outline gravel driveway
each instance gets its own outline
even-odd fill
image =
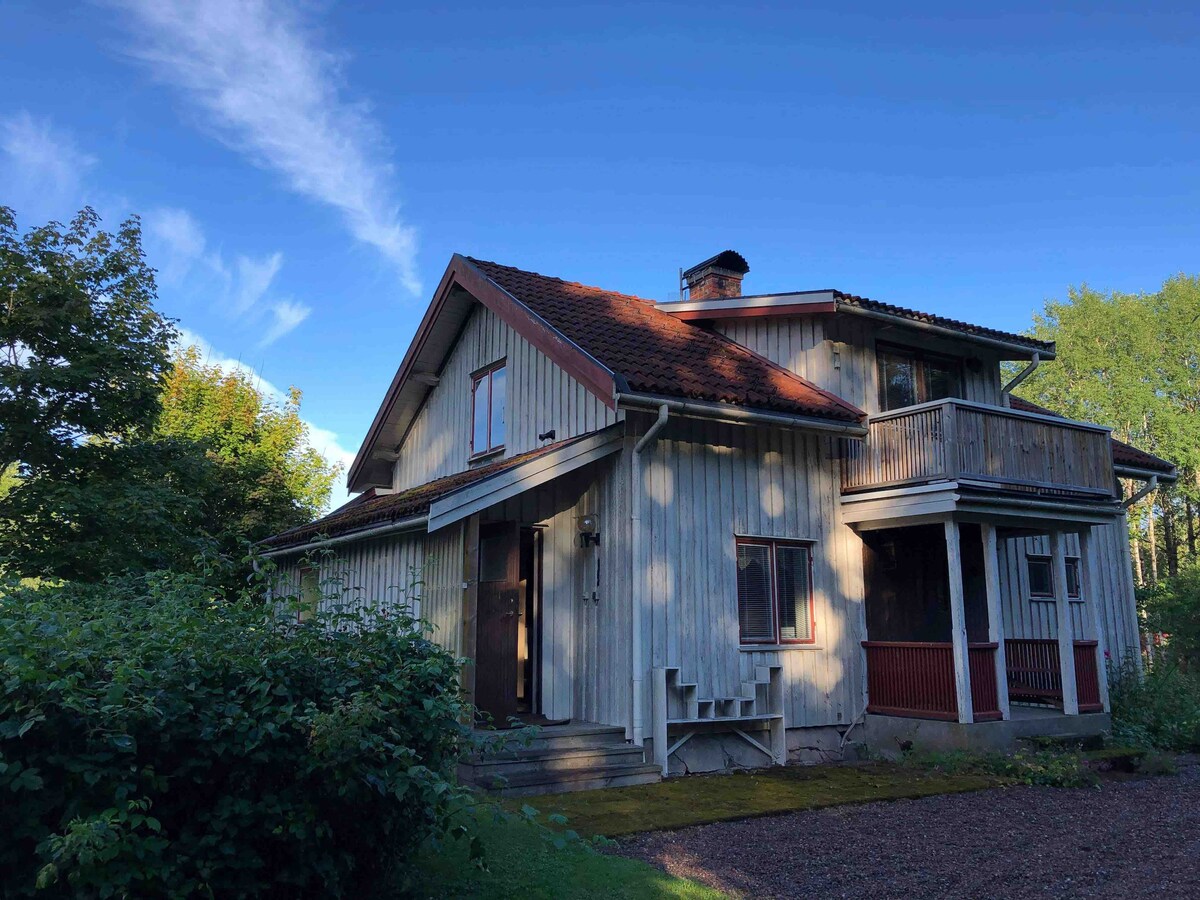
[[[647,861],[675,875],[690,877],[735,895],[758,898],[835,897],[1016,897],[1200,898],[1200,766],[1190,765],[1174,776],[1108,783],[1099,789],[1014,788],[835,808],[640,835],[622,841],[618,853]]]

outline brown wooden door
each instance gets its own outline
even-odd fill
[[[507,727],[509,717],[518,714],[518,636],[520,624],[520,529],[517,523],[484,524],[480,529],[475,688],[475,704],[482,712],[490,714],[496,727]]]

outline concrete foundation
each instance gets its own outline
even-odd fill
[[[1012,751],[1020,739],[1036,737],[1087,738],[1105,734],[1111,729],[1111,716],[1102,713],[1067,716],[1056,710],[1013,707],[1011,720],[963,724],[963,723],[867,714],[861,732],[856,732],[870,753],[888,757],[897,757],[908,747],[930,750]]]
[[[669,762],[670,775],[733,771],[741,769],[761,768],[773,764],[765,754],[734,733],[715,729],[701,733],[697,733],[672,755]],[[788,765],[809,765],[841,761],[843,757],[841,745],[844,726],[787,729]],[[770,745],[769,733],[765,730],[747,730],[747,734],[766,746]],[[647,739],[645,743],[645,759],[653,759],[653,739]],[[670,738],[673,743],[680,736],[673,733]],[[857,728],[853,737],[861,737]]]

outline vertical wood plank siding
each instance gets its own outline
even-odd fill
[[[1136,659],[1139,652],[1138,631],[1132,574],[1127,555],[1127,525],[1123,515],[1110,524],[1093,528],[1091,548],[1096,557],[1096,601],[1095,605],[1070,601],[1074,639],[1092,639],[1094,625],[1086,609],[1093,606],[1098,612],[1106,646],[1115,664],[1127,659]],[[1000,575],[1005,634],[1009,638],[1057,639],[1056,609],[1054,601],[1031,599],[1027,556],[1045,556],[1050,554],[1048,537],[1044,536],[1012,537],[1000,541]],[[1069,534],[1065,537],[1067,556],[1079,556],[1078,536]]]
[[[439,384],[434,387],[402,443],[400,457],[395,466],[393,487],[399,491],[468,468],[471,431],[471,374],[489,364],[506,358],[508,370],[505,458],[543,446],[537,435],[554,429],[558,441],[596,430],[617,422],[617,415],[489,310],[477,304],[441,373]]]
[[[780,430],[709,424],[695,420],[673,419],[644,453],[638,502],[649,548],[648,589],[645,598],[649,628],[646,666],[680,667],[682,681],[697,683],[699,696],[737,696],[742,682],[753,680],[755,665],[781,665],[788,727],[849,723],[862,711],[864,676],[860,643],[864,636],[861,542],[854,531],[840,522],[835,439]],[[812,541],[816,643],[808,649],[739,650],[735,534]],[[637,432],[643,431],[649,420],[639,415]]]

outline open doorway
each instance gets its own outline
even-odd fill
[[[481,712],[490,716],[494,727],[507,727],[514,718],[526,724],[539,722],[541,709],[542,529],[513,522],[486,523],[480,527],[475,682],[475,704]]]

